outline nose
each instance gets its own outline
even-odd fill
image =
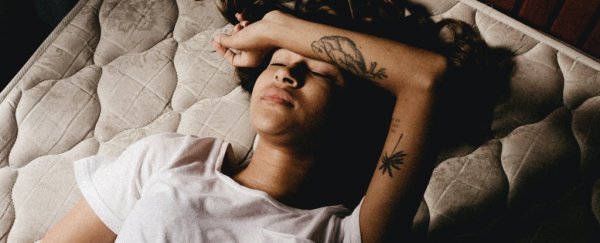
[[[303,81],[301,76],[295,69],[299,68],[295,66],[281,66],[276,70],[275,75],[275,79],[279,84],[292,88],[300,88],[302,85]]]

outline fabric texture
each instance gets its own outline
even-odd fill
[[[219,139],[167,133],[147,137],[131,145],[116,159],[94,156],[75,162],[75,174],[80,189],[87,202],[102,221],[114,232],[118,234],[116,242],[282,242],[360,242],[360,232],[358,223],[359,207],[349,217],[347,208],[340,206],[331,206],[310,210],[295,209],[280,203],[263,192],[244,187],[238,184],[234,180],[220,172],[221,167],[230,145]]]
[[[232,30],[211,1],[177,0],[80,0],[73,10],[57,27],[0,95],[0,242],[35,242],[81,198],[74,176],[73,162],[92,155],[115,157],[131,144],[153,134],[169,132],[219,138],[231,144],[235,158],[241,160],[251,148],[256,134],[249,126],[247,114],[248,95],[240,90],[232,68],[213,49],[209,41],[214,34]],[[414,222],[414,232],[421,241],[528,242],[600,242],[600,91],[600,62],[475,0],[412,0],[432,11],[434,20],[457,17],[475,27],[490,45],[509,48],[515,55],[516,69],[511,78],[509,98],[496,107],[492,126],[494,137],[469,154],[453,154],[439,163],[435,169]]]

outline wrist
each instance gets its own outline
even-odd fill
[[[270,23],[279,24],[277,25],[284,24],[290,18],[292,18],[292,16],[288,14],[282,12],[278,10],[272,10],[263,16],[262,20],[264,20]]]
[[[296,18],[290,15],[277,10],[273,10],[266,14],[263,18],[266,24],[264,27],[264,32],[267,41],[278,48],[286,48],[286,39],[294,33],[289,30],[294,28],[292,26]]]

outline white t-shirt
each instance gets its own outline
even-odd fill
[[[86,200],[97,215],[110,229],[118,235],[116,242],[302,242],[360,242],[359,217],[360,204],[350,216],[349,211],[342,206],[331,206],[310,210],[303,210],[289,207],[277,201],[264,192],[244,187],[219,171],[230,144],[219,139],[198,137],[175,134],[161,134],[147,137],[131,145],[117,159],[98,156],[94,156],[75,162],[75,174],[80,189]]]

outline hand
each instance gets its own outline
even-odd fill
[[[270,44],[266,35],[265,37],[267,21],[263,19],[251,25],[248,21],[244,20],[243,15],[239,13],[235,16],[240,22],[234,26],[233,32],[229,35],[223,34],[215,36],[213,40],[213,46],[220,55],[221,55],[231,64],[238,67],[255,67],[259,65],[267,53],[276,46]]]

